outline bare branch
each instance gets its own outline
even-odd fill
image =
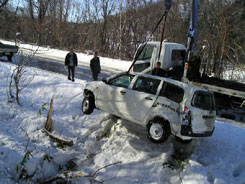
[[[55,177],[54,177],[42,182],[39,183],[41,184],[46,184],[51,183],[55,181],[60,179],[65,181],[70,178],[70,179],[75,178],[92,178],[94,182],[97,181],[95,182],[103,183],[103,182],[96,180],[96,178],[99,172],[104,169],[111,166],[122,163],[121,161],[117,162],[114,163],[110,164],[109,164],[98,169],[92,174],[91,175],[87,174],[81,173],[74,175],[69,175],[68,177],[68,174],[72,171],[65,171],[64,173],[60,174]]]

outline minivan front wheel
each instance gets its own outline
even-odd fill
[[[147,130],[148,138],[154,143],[162,143],[166,141],[170,135],[170,127],[168,122],[159,119],[155,119],[155,120],[149,122],[147,126]]]
[[[90,95],[85,97],[84,98],[82,104],[82,110],[84,114],[91,114],[93,112],[94,108],[94,100],[92,96]]]

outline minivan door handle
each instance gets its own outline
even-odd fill
[[[125,95],[127,93],[124,91],[120,91],[121,95]]]
[[[149,97],[145,97],[146,100],[153,100],[153,99]]]
[[[166,100],[163,104],[163,105],[168,106],[172,105],[171,104],[171,102],[167,101]]]
[[[214,119],[214,116],[203,115],[203,119]]]

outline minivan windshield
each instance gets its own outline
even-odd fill
[[[214,103],[214,98],[212,93],[200,91],[197,91],[194,96],[192,102],[192,106],[195,107],[199,108],[203,110],[215,110]]]

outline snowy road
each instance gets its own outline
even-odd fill
[[[64,67],[64,60],[66,55],[69,51],[54,49],[54,48],[35,46],[37,45],[23,44],[19,44],[19,50],[18,54],[14,55],[13,59],[13,63],[16,63],[20,57],[26,56],[25,57],[33,55],[35,52],[35,56],[31,62],[28,66],[39,68],[47,71],[51,71],[60,74],[67,75],[67,72]],[[101,69],[101,74],[99,75],[99,79],[105,78],[117,73],[124,71],[127,71],[131,64],[131,61],[125,61],[121,60],[102,57],[101,58],[99,54],[100,59]],[[78,58],[78,66],[75,72],[75,78],[80,79],[86,79],[86,81],[91,81],[91,74],[90,70],[89,63],[93,56],[82,53],[76,53]],[[14,42],[8,41],[0,40],[2,43],[7,44],[14,45]],[[5,61],[8,59],[5,57],[1,57],[0,60]]]
[[[64,66],[64,61],[62,61],[58,58],[48,58],[37,56],[38,57],[34,57],[33,59],[27,66],[43,69],[44,70],[53,72],[65,75],[67,75],[67,72]],[[83,61],[79,61],[78,67],[76,67],[75,74],[75,78],[82,79],[91,80],[91,74],[89,64]],[[103,67],[102,66],[101,73],[99,76],[99,79],[106,78],[122,71],[114,69]],[[19,56],[15,56],[17,57],[13,58],[13,63],[16,63],[16,58]],[[7,58],[2,58],[5,59]]]

